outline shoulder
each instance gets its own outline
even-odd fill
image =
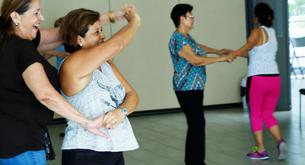
[[[23,39],[19,37],[15,36],[14,37],[13,35],[12,40],[14,43],[14,44],[18,44],[14,46],[18,47],[16,46],[21,47],[19,46],[24,47],[31,47],[36,49],[34,44],[31,40]]]
[[[263,29],[260,27],[256,27],[258,28],[253,28],[255,29],[251,30],[250,36],[257,36],[261,33],[259,32]]]
[[[180,40],[183,39],[183,35],[176,31],[172,34],[172,37],[171,38],[176,40]]]
[[[10,53],[13,49],[13,52],[19,52],[21,53],[26,52],[32,50],[36,50],[36,49],[32,41],[30,40],[26,40],[14,35],[11,35],[4,43],[6,48],[5,49],[6,51],[10,51]]]
[[[256,28],[252,30],[251,31],[249,38],[248,36],[248,41],[251,41],[256,43],[258,40],[260,36],[261,32],[261,30],[259,26],[258,28]]]
[[[187,33],[188,37],[192,40],[195,40],[191,34]]]

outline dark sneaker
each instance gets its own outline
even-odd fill
[[[265,160],[269,159],[269,156],[266,150],[262,152],[258,152],[258,151],[248,153],[247,156],[249,159],[260,160]]]
[[[276,149],[277,147],[277,156],[278,160],[285,160],[287,155],[287,145],[285,141],[284,140],[280,140],[277,144]]]

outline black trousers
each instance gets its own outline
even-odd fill
[[[201,90],[192,90],[190,91],[177,91],[175,92],[182,110],[184,113],[186,117],[187,123],[187,127],[188,125],[187,131],[185,147],[185,161],[186,165],[206,165],[205,162],[205,120],[203,106],[203,91]]]
[[[72,150],[63,150],[62,153],[62,165],[124,165],[124,161],[123,154],[122,152],[98,152],[90,150],[80,149],[74,149]]]

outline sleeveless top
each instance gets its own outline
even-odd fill
[[[278,67],[276,60],[277,45],[277,41],[274,29],[263,26],[260,26],[267,32],[268,36],[268,41],[262,45],[256,46],[249,52],[249,60],[248,73],[248,77],[256,75],[267,74],[279,74],[279,70]]]
[[[85,88],[75,95],[71,96],[66,96],[63,94],[66,99],[88,119],[93,119],[105,114],[106,113],[112,111],[121,105],[124,100],[125,96],[125,90],[113,72],[110,65],[107,63],[105,63],[100,66],[100,70],[96,69],[93,73],[92,78]],[[139,147],[135,137],[130,123],[127,117],[126,117],[123,122],[113,129],[101,128],[101,131],[106,134],[109,138],[104,138],[96,135],[83,128],[80,124],[70,120],[68,121],[68,125],[65,131],[65,136],[63,141],[62,150],[75,149],[87,149],[97,151],[104,151],[117,152],[137,149]]]

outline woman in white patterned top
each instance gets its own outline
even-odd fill
[[[104,35],[102,31],[101,19],[99,13],[91,10],[83,9],[77,9],[70,12],[63,19],[60,31],[63,37],[65,48],[71,54],[63,63],[60,70],[60,80],[63,96],[73,105],[78,108],[81,113],[89,118],[95,118],[100,116],[104,116],[104,126],[101,130],[104,134],[104,138],[95,135],[82,128],[79,124],[72,121],[68,121],[68,127],[66,128],[64,140],[62,148],[63,151],[62,160],[63,165],[96,165],[100,164],[107,165],[123,165],[124,161],[122,152],[125,151],[137,149],[138,145],[127,117],[128,114],[132,113],[138,104],[139,99],[136,92],[115,66],[111,59],[125,48],[132,38],[140,25],[140,18],[133,6],[125,6],[123,12],[124,18],[129,22],[108,40],[104,42]],[[114,13],[109,13],[109,18],[110,22],[114,22]]]

